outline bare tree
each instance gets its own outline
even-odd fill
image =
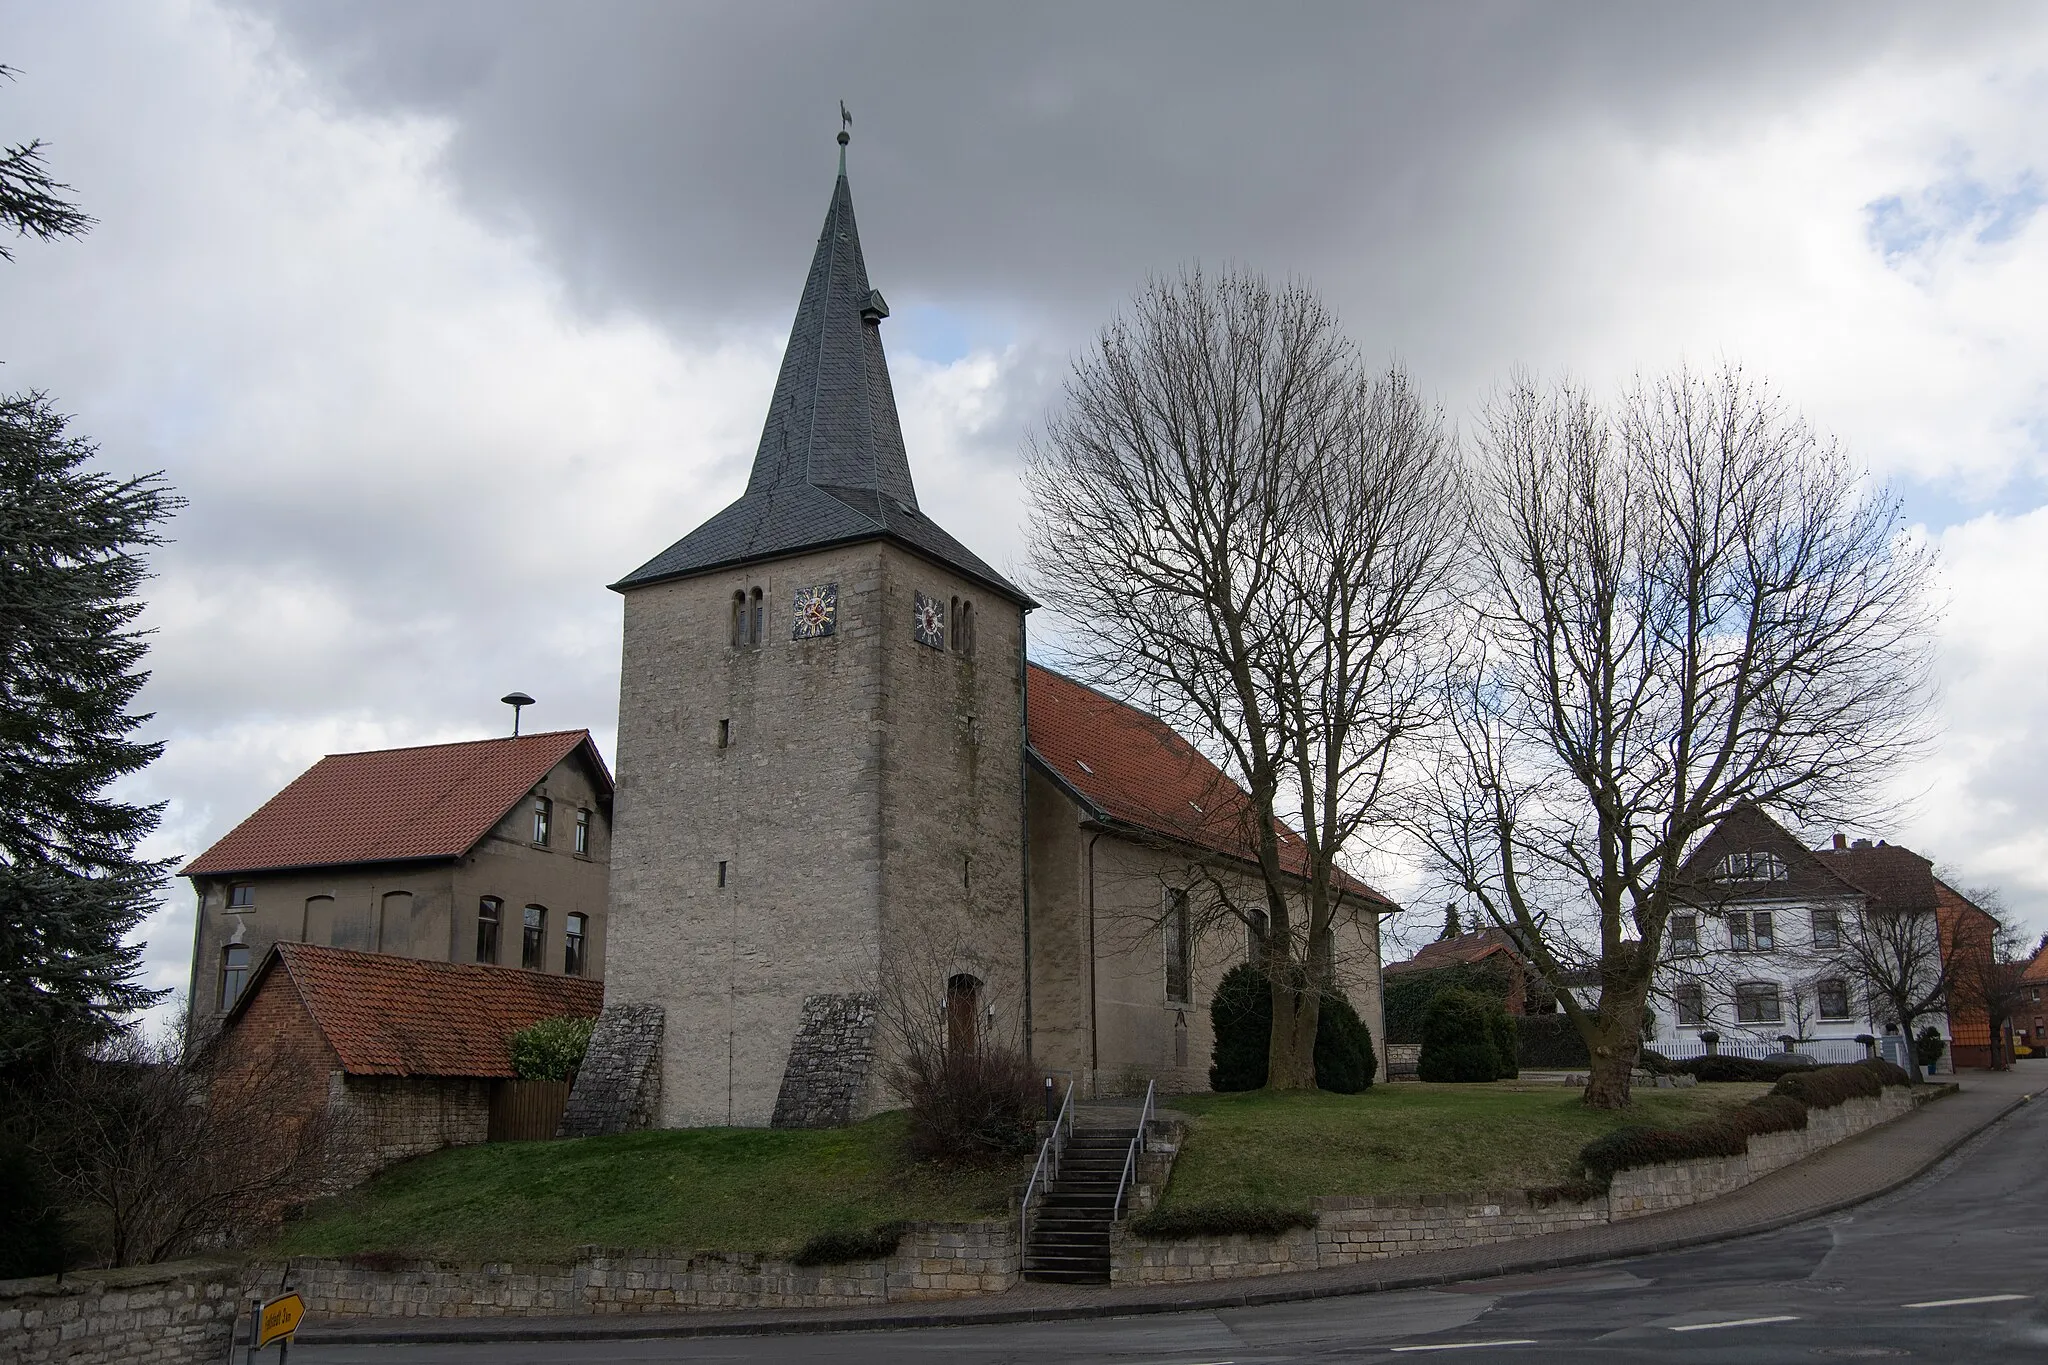
[[[1074,366],[1065,407],[1030,453],[1034,585],[1071,627],[1066,643],[1073,667],[1110,691],[1150,701],[1165,719],[1193,737],[1249,795],[1238,836],[1256,855],[1264,903],[1230,909],[1256,931],[1274,1002],[1268,1086],[1311,1089],[1321,983],[1329,979],[1333,921],[1350,885],[1339,860],[1381,819],[1404,743],[1426,724],[1433,695],[1424,659],[1455,533],[1453,446],[1440,413],[1420,399],[1400,369],[1368,374],[1325,304],[1303,284],[1275,287],[1253,274],[1189,272],[1150,284]]]
[[[1922,739],[1927,697],[1929,552],[1905,540],[1895,503],[1865,494],[1844,456],[1737,369],[1707,377],[1685,372],[1635,386],[1612,414],[1579,389],[1518,379],[1489,407],[1470,479],[1469,641],[1450,689],[1452,722],[1432,765],[1422,838],[1450,879],[1517,935],[1542,973],[1555,981],[1577,961],[1597,964],[1600,996],[1592,1007],[1560,994],[1593,1056],[1585,1100],[1600,1108],[1626,1107],[1646,1003],[1672,911],[1700,898],[1682,872],[1688,852],[1715,823],[1745,802],[1800,820],[1842,811]]]
[[[153,1263],[198,1250],[226,1246],[273,1223],[287,1207],[327,1192],[326,1173],[347,1146],[347,1127],[324,1108],[294,1111],[278,1102],[301,1078],[284,1056],[261,1050],[234,1053],[208,1048],[186,1056],[171,1037],[154,1041],[132,1031],[109,1040],[93,1053],[71,1055],[58,1065],[45,1094],[36,1143],[72,1207],[85,1212],[98,1259],[111,1266]]]

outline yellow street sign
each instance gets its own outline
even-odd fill
[[[302,1297],[294,1292],[266,1303],[262,1308],[257,1344],[258,1349],[292,1336],[304,1317],[305,1307]]]

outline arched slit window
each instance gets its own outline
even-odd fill
[[[749,599],[748,634],[748,646],[757,646],[761,643],[764,621],[764,603],[762,590],[756,586],[751,592]]]
[[[733,595],[731,610],[730,633],[730,644],[735,648],[744,646],[746,639],[747,606],[745,591],[736,591]]]
[[[965,973],[952,976],[947,982],[946,1001],[946,1032],[948,1050],[956,1055],[974,1051],[978,1044],[981,980]]]

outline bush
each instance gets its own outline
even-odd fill
[[[792,1256],[792,1262],[799,1267],[810,1267],[886,1259],[894,1255],[908,1226],[906,1222],[896,1221],[865,1230],[829,1230],[813,1236]]]
[[[1209,1077],[1211,1089],[1221,1092],[1250,1091],[1266,1085],[1271,1025],[1271,995],[1267,979],[1254,964],[1244,963],[1229,969],[1219,983],[1210,1008],[1214,1039]],[[1332,990],[1323,995],[1314,1050],[1314,1063],[1318,1088],[1338,1093],[1359,1093],[1370,1086],[1378,1064],[1370,1033],[1345,996]]]
[[[1652,1049],[1645,1047],[1640,1051],[1637,1064],[1640,1069],[1652,1075],[1662,1076],[1686,1074],[1694,1074],[1687,1064],[1675,1061]],[[1589,1053],[1586,1060],[1582,1065],[1590,1065]]]
[[[1801,1095],[1775,1092],[1744,1103],[1728,1113],[1727,1120],[1749,1136],[1786,1131],[1803,1131],[1809,1124],[1809,1102]],[[1812,1107],[1831,1107],[1826,1105],[1816,1105]]]
[[[1798,1054],[1777,1054],[1765,1059],[1758,1059],[1714,1054],[1675,1064],[1683,1071],[1694,1076],[1703,1083],[1770,1083],[1791,1072],[1815,1069],[1814,1059]]]
[[[1438,994],[1424,1015],[1422,1048],[1418,1062],[1418,1079],[1433,1082],[1487,1082],[1509,1073],[1498,1046],[1502,1033],[1495,1020],[1505,1012],[1498,1000],[1471,992],[1453,990]]]
[[[1883,1080],[1861,1064],[1817,1068],[1807,1072],[1784,1075],[1776,1083],[1770,1095],[1791,1098],[1811,1108],[1833,1108],[1851,1098],[1876,1098],[1882,1094]]]
[[[1590,1055],[1581,1034],[1568,1015],[1558,1014],[1510,1016],[1515,1034],[1518,1067],[1548,1070],[1585,1068],[1590,1066]],[[1644,1052],[1644,1070],[1656,1070],[1649,1063],[1650,1053]]]
[[[1911,1078],[1902,1066],[1880,1058],[1874,1058],[1851,1064],[1878,1077],[1883,1086],[1906,1085],[1911,1084]]]
[[[1937,1029],[1929,1025],[1920,1032],[1915,1044],[1915,1059],[1918,1065],[1924,1069],[1931,1068],[1938,1063],[1945,1051],[1947,1045]]]
[[[986,1043],[970,1051],[933,1047],[912,1048],[892,1070],[891,1080],[908,1111],[908,1145],[914,1157],[946,1163],[977,1164],[1032,1150],[1036,1144],[1036,1124],[1042,1112],[1042,1073],[1020,1051]]]
[[[0,1280],[58,1273],[66,1267],[67,1249],[62,1217],[27,1146],[0,1133],[0,1227],[8,1231],[0,1240]]]
[[[585,1055],[594,1025],[594,1019],[576,1016],[559,1016],[541,1020],[513,1034],[509,1042],[512,1064],[517,1077],[528,1080],[565,1081],[573,1079]]]
[[[1465,990],[1504,1001],[1513,986],[1512,968],[1498,955],[1478,962],[1421,971],[1399,972],[1383,976],[1384,1023],[1387,1041],[1408,1044],[1423,1042],[1423,1018],[1432,999],[1448,990]]]
[[[1129,1229],[1136,1235],[1158,1239],[1175,1239],[1243,1234],[1258,1236],[1277,1235],[1296,1228],[1313,1228],[1317,1223],[1316,1215],[1308,1210],[1280,1208],[1241,1204],[1212,1204],[1166,1209],[1157,1209],[1132,1221]]]
[[[1499,1064],[1497,1078],[1512,1079],[1519,1076],[1518,1052],[1519,1048],[1518,1035],[1514,1019],[1498,1001],[1488,1013],[1489,1030]]]
[[[1740,1125],[1721,1120],[1707,1120],[1677,1129],[1660,1129],[1634,1125],[1615,1129],[1586,1144],[1579,1156],[1580,1165],[1587,1178],[1605,1187],[1616,1172],[1660,1163],[1741,1155],[1746,1151],[1747,1134]]]

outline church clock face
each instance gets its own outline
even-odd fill
[[[918,642],[936,649],[944,649],[946,636],[945,606],[941,600],[918,592],[914,596],[913,635]]]
[[[802,587],[795,591],[793,600],[792,639],[822,638],[833,635],[836,630],[837,587],[835,582]]]

